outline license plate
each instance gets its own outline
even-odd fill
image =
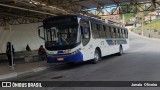
[[[65,59],[63,58],[57,58],[57,61],[63,61]]]

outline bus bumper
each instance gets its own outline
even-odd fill
[[[64,55],[52,56],[47,56],[47,63],[63,63],[76,62],[82,62],[83,60],[83,56],[81,52],[79,52],[75,54]],[[63,60],[59,61],[58,58],[63,58]]]

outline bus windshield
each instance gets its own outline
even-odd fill
[[[61,50],[59,49],[68,49],[66,48],[74,45],[80,42],[80,39],[78,39],[78,24],[77,26],[63,27],[52,27],[49,29],[44,30],[46,31],[45,34],[46,38],[45,36],[46,46],[46,48],[53,50],[57,49]]]

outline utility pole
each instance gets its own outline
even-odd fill
[[[143,15],[142,18],[142,25],[141,34],[143,37],[143,33],[144,25]]]
[[[123,13],[122,15],[122,22],[124,28],[125,26],[125,18]]]

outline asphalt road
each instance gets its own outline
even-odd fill
[[[105,57],[97,64],[91,64],[88,62],[76,64],[71,66],[67,65],[56,65],[44,71],[30,74],[29,75],[19,76],[20,77],[9,79],[11,80],[18,81],[16,80],[23,81],[160,81],[160,40],[155,40],[144,38],[134,34],[130,34],[130,49],[121,56],[113,55]],[[139,87],[74,87],[66,88],[52,87],[50,88],[37,88],[37,90],[88,90],[160,90],[160,88],[156,87],[155,88],[149,87],[150,88],[143,87],[137,88]],[[17,88],[14,90],[20,90],[23,88]],[[34,88],[30,88],[29,90],[36,89]],[[12,88],[13,89],[9,88],[12,90],[14,89]],[[28,90],[27,88],[24,89]]]

